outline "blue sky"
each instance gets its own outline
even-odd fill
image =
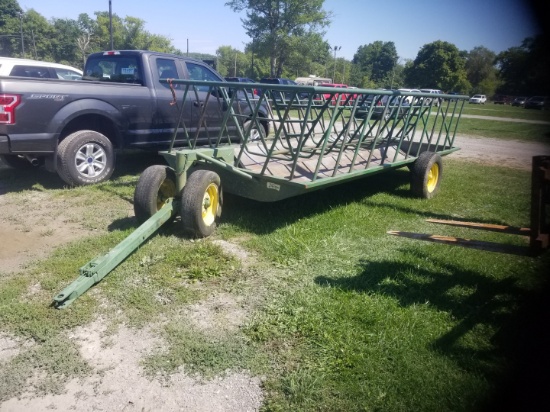
[[[333,12],[332,24],[326,30],[325,39],[333,46],[342,46],[337,55],[351,60],[359,46],[378,41],[393,41],[401,59],[414,59],[423,45],[438,40],[447,41],[454,44],[461,50],[469,51],[479,45],[498,53],[511,47],[520,46],[524,38],[532,36],[540,31],[525,0],[325,0],[324,9]],[[137,17],[145,21],[145,27],[147,31],[169,37],[178,49],[186,52],[189,41],[189,51],[214,54],[218,47],[228,45],[239,50],[244,50],[244,45],[251,40],[244,33],[240,19],[244,16],[233,12],[225,4],[227,0],[159,0],[155,2],[132,0],[111,0],[113,14],[123,17],[128,16]],[[76,19],[80,13],[86,13],[93,17],[95,11],[108,11],[110,0],[88,0],[84,1],[64,0],[18,0],[23,10],[34,9],[46,18],[67,18]]]

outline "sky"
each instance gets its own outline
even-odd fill
[[[323,8],[333,13],[331,25],[326,28],[324,37],[330,45],[339,47],[336,56],[351,60],[359,47],[376,41],[393,42],[401,61],[414,58],[423,45],[439,40],[454,44],[460,50],[469,51],[478,46],[483,46],[496,53],[521,45],[522,41],[541,32],[527,0],[325,0]],[[214,54],[219,46],[230,46],[243,52],[245,44],[251,41],[243,29],[241,19],[246,15],[236,13],[224,4],[228,0],[160,0],[153,2],[134,0],[111,0],[112,13],[122,18],[129,16],[145,20],[145,30],[151,33],[165,36],[171,39],[174,46],[182,51]],[[49,20],[53,18],[77,19],[81,12],[93,17],[95,11],[109,11],[109,0],[88,0],[84,1],[64,0],[17,0],[23,11],[33,9]]]

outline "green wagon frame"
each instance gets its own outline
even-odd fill
[[[134,195],[134,212],[141,226],[112,250],[82,266],[78,279],[54,297],[54,307],[63,308],[103,278],[167,221],[172,221],[179,214],[183,231],[190,237],[207,237],[213,233],[221,216],[224,192],[263,202],[276,201],[405,166],[410,169],[411,192],[417,197],[431,198],[439,191],[442,174],[442,157],[460,149],[454,145],[460,118],[468,96],[442,95],[386,90],[340,89],[318,86],[293,86],[169,79],[175,110],[179,110],[179,123],[174,129],[170,148],[160,152],[167,164],[150,166],[140,176]],[[194,125],[182,121],[187,101],[201,109]],[[213,117],[223,120],[215,133],[209,125]],[[261,109],[268,107],[268,117]],[[176,142],[183,142],[184,146],[176,147]]]

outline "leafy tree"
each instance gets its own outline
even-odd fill
[[[492,95],[497,85],[497,72],[494,65],[496,54],[483,46],[478,46],[468,53],[465,63],[465,67],[467,74],[467,78],[473,88],[470,90],[471,94],[479,93],[483,93],[488,95]]]
[[[0,53],[4,56],[16,56],[16,52],[22,55],[21,32],[21,26],[22,20],[19,18],[24,17],[23,11],[16,0],[0,0]]]
[[[250,70],[250,61],[246,55],[242,52],[229,46],[221,46],[216,50],[217,66],[217,71],[225,77],[247,77]]]
[[[354,56],[352,62],[358,66],[362,72],[364,77],[368,78],[369,85],[376,85],[381,86],[386,83],[389,84],[389,80],[392,76],[398,60],[398,57],[394,42],[388,42],[376,41],[367,45],[360,46]]]
[[[288,72],[288,77],[304,77],[313,74],[322,76],[326,76],[326,61],[330,57],[328,45],[319,33],[310,32],[303,36],[294,38],[295,45],[289,54],[285,71]]]
[[[1,9],[0,18],[0,29],[3,34],[5,30],[10,24],[13,19],[19,19],[19,17],[23,12],[23,11],[16,0],[0,0],[0,11]]]
[[[72,19],[59,19],[53,18],[53,30],[55,34],[51,40],[51,54],[54,61],[70,65],[74,67],[78,67],[82,68],[82,60],[80,57],[79,43],[74,39],[78,39],[81,35],[81,31],[77,21]]]
[[[550,83],[548,79],[548,67],[550,67],[550,58],[547,51],[547,43],[542,35],[537,37],[524,39],[520,47],[512,47],[498,54],[495,61],[499,70],[499,75],[502,81],[502,85],[498,89],[498,93],[517,95],[542,94],[546,95],[550,93]]]
[[[242,20],[247,35],[253,39],[257,55],[270,58],[270,76],[280,77],[286,64],[300,44],[300,39],[305,37],[309,33],[315,33],[317,29],[328,25],[330,15],[321,8],[325,0],[281,0],[277,1],[267,0],[231,0],[226,3],[233,11],[240,12],[246,9],[246,18]]]
[[[405,79],[409,87],[424,88],[436,88],[445,91],[449,91],[453,90],[462,92],[470,89],[470,84],[467,79],[465,67],[465,62],[456,46],[450,43],[443,41],[437,41],[424,45],[420,50],[412,65],[405,67]]]
[[[116,14],[112,14],[110,18],[108,11],[103,11],[99,12],[95,12],[96,20],[92,34],[92,39],[93,51],[111,50],[110,27],[112,23],[113,43],[113,49],[118,49],[120,50],[125,49],[126,39],[126,31],[124,27],[123,19]]]

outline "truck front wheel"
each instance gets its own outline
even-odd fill
[[[115,155],[113,146],[109,139],[102,134],[98,132],[90,130],[82,130],[72,133],[59,143],[57,154],[57,170],[60,177],[68,184],[72,186],[87,185],[95,184],[108,180],[114,171]]]

